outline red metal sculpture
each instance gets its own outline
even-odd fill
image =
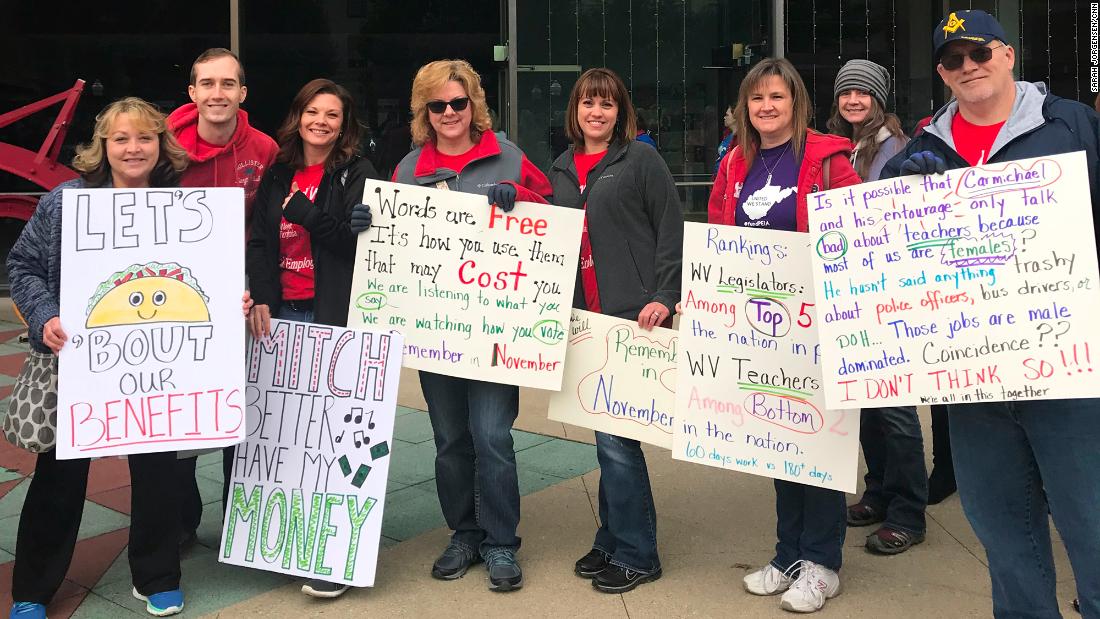
[[[0,169],[19,176],[38,185],[47,191],[66,181],[77,177],[77,173],[68,167],[59,163],[57,158],[84,87],[85,81],[78,79],[70,89],[11,111],[0,116],[0,129],[63,101],[64,102],[42,145],[37,152],[0,141]],[[37,204],[38,196],[21,194],[0,194],[0,217],[29,220]]]

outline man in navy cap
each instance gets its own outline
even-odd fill
[[[991,578],[994,612],[997,617],[1060,617],[1048,520],[1048,508],[1067,548],[1077,584],[1081,610],[1085,617],[1100,616],[1100,399],[1073,399],[975,403],[950,406],[950,431],[958,488],[966,516],[986,550]],[[1085,150],[1094,222],[1100,197],[1100,116],[1089,106],[1048,94],[1043,83],[1016,82],[1012,73],[1016,53],[999,22],[981,10],[952,11],[933,32],[934,57],[939,74],[955,98],[937,112],[925,130],[883,168],[882,179],[908,174],[932,174],[951,169]]]

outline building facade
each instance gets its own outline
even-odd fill
[[[815,103],[815,126],[823,129],[831,109],[833,80],[839,67],[850,58],[868,58],[890,68],[897,84],[889,101],[907,130],[944,103],[945,95],[931,58],[931,29],[949,9],[982,8],[998,16],[1016,43],[1019,78],[1046,82],[1056,94],[1089,102],[1095,97],[1089,83],[1088,4],[1064,0],[998,0],[920,3],[895,0],[472,0],[460,4],[425,0],[382,1],[370,0],[193,0],[187,3],[144,3],[124,0],[110,3],[67,3],[62,13],[54,3],[19,2],[5,8],[0,35],[0,114],[65,89],[78,77],[88,82],[60,159],[67,163],[77,142],[89,137],[95,114],[110,101],[129,94],[144,97],[168,111],[185,102],[190,62],[205,48],[222,45],[239,51],[246,65],[249,96],[244,106],[254,125],[271,134],[280,123],[296,90],[309,79],[324,75],[350,88],[371,136],[364,146],[384,170],[407,149],[406,119],[410,84],[417,68],[430,59],[467,58],[481,74],[499,126],[543,169],[567,146],[564,133],[566,100],[577,76],[588,67],[607,66],[622,74],[645,124],[679,185],[689,217],[703,218],[726,106],[735,100],[739,81],[754,61],[769,55],[786,55],[801,72]],[[46,113],[0,130],[0,141],[37,150],[54,115]],[[0,172],[0,193],[42,191],[16,176]],[[20,222],[0,224],[0,245],[9,248]]]

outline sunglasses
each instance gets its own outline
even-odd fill
[[[460,112],[466,109],[469,103],[469,97],[461,97],[446,101],[440,101],[438,100],[426,102],[426,106],[432,113],[439,114],[443,114],[449,105],[455,112]]]
[[[962,67],[964,61],[964,57],[968,57],[974,62],[978,64],[983,64],[991,60],[993,51],[1005,47],[1003,44],[997,47],[980,46],[973,49],[967,54],[960,53],[948,54],[941,57],[940,62],[944,69],[951,71],[957,70]]]

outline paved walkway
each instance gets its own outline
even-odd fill
[[[661,580],[624,595],[603,595],[572,574],[572,562],[587,551],[596,526],[598,473],[591,432],[545,419],[547,393],[524,389],[515,436],[523,505],[521,560],[528,584],[520,591],[503,595],[489,592],[484,568],[476,568],[459,581],[443,582],[429,578],[430,565],[448,539],[434,490],[432,434],[414,372],[404,371],[395,432],[377,582],[375,588],[354,590],[334,602],[303,597],[297,579],[217,563],[215,550],[220,532],[220,453],[200,457],[200,489],[206,506],[198,544],[183,557],[183,586],[188,598],[184,616],[250,617],[443,616],[534,617],[786,617],[775,598],[757,598],[741,591],[740,577],[771,559],[774,543],[774,496],[771,480],[670,460],[667,451],[651,447],[647,453],[659,519],[660,547],[665,575]],[[841,595],[828,603],[821,617],[988,617],[992,614],[984,552],[962,515],[957,496],[929,509],[928,541],[898,557],[879,557],[866,554],[861,545],[869,529],[849,529]],[[106,458],[93,462],[76,556],[64,585],[50,608],[50,618],[118,618],[145,616],[141,604],[131,598],[125,551],[128,530],[129,478],[124,459]],[[0,610],[10,606],[10,580],[17,525],[35,457],[0,441]],[[5,405],[26,350],[17,323],[0,320],[0,407]],[[1058,541],[1059,596],[1069,617],[1073,585],[1067,558]]]

